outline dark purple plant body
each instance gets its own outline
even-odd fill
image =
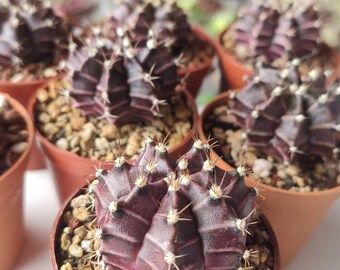
[[[248,145],[256,147],[274,157],[279,161],[288,164],[295,159],[302,160],[307,157],[313,156],[330,159],[338,157],[340,143],[339,139],[340,125],[339,113],[340,103],[340,88],[335,86],[328,90],[326,84],[326,76],[315,71],[310,71],[309,76],[301,80],[299,70],[299,60],[295,59],[292,63],[288,63],[286,68],[280,70],[269,66],[257,66],[256,74],[250,83],[234,97],[231,113],[236,117],[236,124],[242,128]]]
[[[197,38],[191,28],[186,15],[181,8],[176,5],[175,1],[134,1],[132,4],[130,0],[126,0],[119,4],[118,4],[113,13],[112,16],[113,27],[117,29],[123,28],[132,30],[134,34],[133,40],[139,44],[145,42],[148,37],[153,39],[169,48],[173,55],[178,56]]]
[[[159,107],[167,104],[167,101],[176,94],[176,87],[180,82],[177,72],[177,68],[172,58],[163,46],[153,42],[147,42],[147,46],[134,46],[130,37],[134,34],[130,32],[123,32],[114,43],[100,36],[95,36],[90,39],[86,39],[85,43],[78,48],[75,42],[70,50],[71,54],[68,64],[68,68],[73,72],[71,81],[73,86],[69,93],[74,100],[74,105],[81,110],[84,115],[91,115],[96,117],[105,118],[110,122],[119,125],[129,122],[133,122],[140,121],[148,123],[152,122],[159,114]]]
[[[319,48],[320,26],[320,14],[314,4],[301,2],[288,4],[283,1],[257,0],[253,0],[250,4],[242,8],[238,18],[231,28],[236,49],[243,57],[258,58],[269,63],[279,58],[288,61],[296,57],[300,58],[317,52]]]
[[[98,169],[96,174],[97,179],[89,185],[89,192],[93,194],[98,226],[96,234],[100,242],[100,247],[96,253],[101,267],[108,269],[216,269],[239,269],[249,258],[249,252],[245,246],[249,226],[254,209],[254,201],[257,194],[254,189],[246,187],[244,181],[244,168],[240,167],[235,171],[226,172],[216,167],[213,161],[207,158],[208,145],[199,140],[195,141],[193,148],[176,162],[171,159],[167,152],[164,144],[148,140],[144,150],[132,165],[126,162],[123,156],[116,157],[114,168],[108,171]]]
[[[34,1],[20,0],[22,1],[9,1],[5,0],[0,2],[0,65],[7,67],[19,68],[25,65],[36,62],[45,62],[52,65],[60,55],[58,54],[66,52],[59,46],[66,43],[67,37],[67,30],[61,19],[55,15],[52,9],[47,2],[38,0]]]

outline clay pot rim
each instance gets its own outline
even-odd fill
[[[35,130],[34,127],[32,119],[27,110],[17,101],[8,94],[1,92],[0,91],[0,95],[5,97],[7,102],[17,111],[18,111],[25,121],[28,134],[27,145],[24,151],[16,162],[0,176],[0,183],[4,182],[8,177],[10,175],[26,160],[31,150],[34,139]]]
[[[109,164],[115,162],[111,160],[107,160],[103,161],[91,159],[86,157],[82,157],[75,153],[73,153],[67,150],[61,149],[51,142],[36,128],[35,134],[43,144],[49,146],[49,148],[53,148],[54,151],[68,158],[76,159],[85,162],[90,160],[94,162],[92,163],[101,162],[104,164]],[[184,88],[180,90],[185,96],[187,100],[187,106],[191,109],[193,114],[191,124],[192,125],[191,130],[196,132],[199,120],[197,108],[194,100],[192,96],[187,89]],[[192,137],[190,132],[179,144],[174,147],[169,149],[168,152],[170,155],[174,152],[183,147],[188,141]],[[29,111],[33,118],[34,123],[35,125],[34,110],[37,100],[37,94],[30,102],[28,107]],[[130,159],[128,162],[132,162]]]
[[[215,42],[203,29],[203,28],[197,25],[192,25],[191,27],[193,31],[200,40],[204,42],[208,45],[210,45],[214,48],[214,52],[213,54],[208,60],[201,64],[197,66],[189,68],[184,68],[178,69],[178,72],[179,76],[183,76],[187,74],[188,73],[193,73],[203,69],[209,68],[212,64],[213,60],[217,53],[216,50],[216,46]]]
[[[230,61],[233,66],[236,66],[244,70],[246,74],[249,73],[253,73],[253,68],[250,68],[246,66],[243,62],[239,60],[230,52],[223,46],[222,41],[224,34],[230,29],[233,24],[234,23],[232,23],[219,33],[215,45],[221,55],[222,53],[224,57],[228,57],[228,61]],[[328,51],[329,55],[333,58],[336,66],[335,67],[334,71],[331,75],[331,76],[327,78],[327,84],[331,84],[330,85],[340,78],[340,54],[336,52],[336,50],[325,42],[321,42],[319,45],[321,49],[320,48],[320,52],[323,52]]]
[[[325,196],[329,194],[338,193],[340,197],[340,185],[336,187],[330,189],[314,192],[306,192],[304,193],[296,191],[291,191],[271,186],[257,181],[251,176],[247,176],[246,179],[251,182],[256,183],[254,186],[260,188],[260,190],[268,190],[290,196],[299,196],[303,197],[308,196],[308,197],[317,196]],[[222,103],[224,99],[229,99],[229,92],[231,91],[236,92],[240,90],[236,89],[234,90],[229,90],[226,92],[219,94],[216,98],[206,105],[199,118],[198,123],[198,131],[202,140],[207,140],[203,129],[203,125],[205,117],[217,106]],[[219,159],[219,162],[227,169],[233,170],[234,168],[222,159]],[[217,158],[218,157],[217,153],[213,150],[211,150],[211,154]],[[219,164],[216,165],[219,166]]]
[[[59,232],[60,234],[60,229],[62,217],[66,209],[70,203],[73,198],[83,193],[84,193],[85,187],[89,184],[86,184],[79,188],[75,191],[64,201],[59,210],[54,220],[50,235],[49,244],[49,249],[50,259],[52,266],[53,270],[59,270],[57,263],[56,255],[56,251],[55,247],[57,243],[56,241],[57,237],[56,237]],[[273,253],[274,262],[274,266],[273,270],[279,270],[280,268],[281,259],[279,249],[277,238],[275,234],[274,230],[268,219],[264,213],[262,213],[259,218],[261,223],[266,229],[271,239],[270,244]]]

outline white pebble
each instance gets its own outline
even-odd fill
[[[21,142],[17,143],[10,147],[12,148],[10,148],[11,152],[12,152],[16,154],[20,154],[24,152],[27,146],[27,142]]]
[[[66,150],[67,150],[68,146],[68,142],[67,142],[66,138],[62,138],[60,139],[56,142],[56,146],[59,148]]]
[[[85,252],[89,253],[93,251],[92,245],[92,241],[90,240],[83,240],[81,243],[81,247]]]
[[[10,82],[15,83],[17,83],[23,80],[24,79],[24,75],[22,73],[18,73],[14,75],[10,78]]]
[[[267,177],[270,175],[270,172],[273,166],[270,162],[265,159],[259,159],[255,160],[252,168],[253,172],[257,174],[262,178]]]
[[[43,73],[43,75],[45,78],[49,78],[54,77],[58,74],[57,73],[54,69],[50,68],[46,68]]]

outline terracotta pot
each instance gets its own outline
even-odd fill
[[[0,81],[0,91],[8,94],[18,101],[26,108],[28,108],[30,101],[35,95],[37,90],[44,87],[49,83],[50,79],[46,79],[42,80],[36,80],[31,82],[23,83],[12,83],[5,81]],[[31,156],[29,161],[28,170],[33,170],[44,169],[46,166],[43,154],[42,153],[37,146],[35,142],[34,142],[32,147]]]
[[[9,270],[15,262],[17,257],[21,250],[24,240],[23,204],[23,175],[27,167],[34,136],[34,127],[30,116],[23,106],[18,102],[6,94],[5,95],[7,100],[15,110],[19,112],[25,120],[29,136],[27,143],[27,147],[15,164],[2,175],[0,177],[0,247],[0,269],[5,270]]]
[[[216,50],[219,58],[220,68],[222,73],[221,92],[225,91],[227,89],[237,89],[245,87],[246,84],[244,80],[245,77],[253,76],[253,69],[245,66],[243,63],[238,60],[231,54],[226,50],[222,44],[222,40],[223,36],[229,28],[228,28],[219,34],[218,39],[215,43]],[[330,55],[330,59],[334,59],[336,63],[336,68],[333,74],[327,79],[327,83],[330,84],[334,83],[340,76],[340,54],[337,53],[336,50],[327,45],[326,43],[321,44],[322,51],[328,51]]]
[[[50,234],[49,250],[52,267],[53,270],[59,270],[60,268],[57,263],[56,254],[57,246],[59,238],[58,236],[61,234],[62,227],[63,225],[63,221],[62,217],[66,210],[69,205],[70,201],[75,197],[81,195],[84,191],[85,187],[84,187],[74,193],[70,196],[65,201],[59,211],[52,227],[51,236]],[[260,220],[261,222],[267,230],[268,233],[271,240],[271,250],[274,255],[274,261],[273,270],[280,270],[280,254],[278,245],[277,240],[271,225],[265,215],[261,215]]]
[[[274,230],[278,241],[279,249],[281,253],[281,266],[284,266],[293,259],[311,235],[325,215],[327,211],[335,200],[340,197],[340,186],[324,191],[309,193],[302,193],[284,190],[260,183],[249,176],[246,180],[247,185],[258,188],[265,199],[257,201],[263,212],[267,217]],[[226,102],[229,97],[229,92],[221,94],[204,109],[198,123],[198,129],[201,139],[206,140],[203,128],[205,118],[218,106]],[[213,160],[217,159],[217,166],[226,170],[233,170],[231,166],[221,159],[219,159],[216,152],[211,151],[211,155]]]
[[[50,142],[37,130],[37,137],[43,151],[51,164],[52,171],[54,175],[59,196],[60,201],[63,202],[71,194],[80,187],[84,185],[87,181],[85,177],[94,173],[94,166],[109,169],[112,165],[82,157],[74,153],[58,148]],[[169,154],[176,158],[188,151],[192,144],[192,139],[190,133],[189,135],[177,146],[169,150]],[[188,105],[193,111],[193,125],[192,130],[195,131],[198,119],[197,109],[193,98],[190,93],[185,90],[184,93],[186,97]],[[30,110],[33,112],[35,102],[32,102]]]
[[[203,81],[210,69],[212,65],[213,60],[215,56],[215,52],[209,59],[209,60],[196,67],[192,68],[180,69],[178,73],[181,78],[186,78],[186,86],[188,90],[192,95],[195,99],[200,89],[201,85]],[[193,30],[200,39],[206,42],[212,46],[214,46],[214,41],[205,33],[203,29],[198,26],[193,26]]]

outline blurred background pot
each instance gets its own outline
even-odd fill
[[[30,101],[35,95],[38,89],[45,87],[49,83],[50,79],[46,79],[44,80],[36,80],[31,82],[19,83],[13,83],[6,81],[0,81],[0,92],[7,93],[12,97],[20,102],[24,107],[28,109]],[[33,144],[28,166],[28,170],[35,170],[44,169],[46,166],[43,154],[42,153],[35,142]]]
[[[7,170],[4,174],[0,176],[0,238],[0,269],[5,270],[9,270],[15,261],[23,246],[25,232],[24,232],[23,209],[23,177],[29,161],[29,156],[30,154],[34,136],[34,128],[31,118],[26,110],[20,103],[9,96],[5,95],[6,99],[13,108],[20,113],[20,114],[24,119],[26,123],[28,134],[28,139],[26,148],[19,158],[12,167]]]
[[[196,67],[179,69],[178,73],[181,78],[185,78],[186,82],[186,86],[188,90],[192,95],[195,98],[198,94],[203,81],[206,76],[210,70],[212,65],[213,60],[216,54],[214,51],[214,54],[203,63],[200,65]],[[193,26],[193,29],[195,33],[198,37],[209,45],[214,47],[214,42],[205,31],[201,27],[197,26]]]

